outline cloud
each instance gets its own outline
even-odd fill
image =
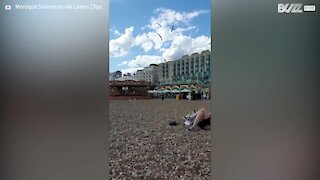
[[[176,37],[174,37],[176,38],[172,41],[171,46],[163,51],[162,55],[165,59],[170,61],[173,60],[177,59],[186,54],[189,54],[192,49],[192,38],[187,36],[181,35]]]
[[[145,53],[146,52],[152,49],[153,45],[153,42],[149,41],[144,43],[140,46],[144,49]]]
[[[192,41],[192,46],[194,50],[194,52],[199,52],[210,49],[211,48],[211,44],[208,43],[211,43],[211,38],[206,36],[202,36],[204,35],[197,37]]]
[[[135,45],[138,46],[139,46],[146,52],[151,51],[149,50],[153,49],[157,50],[161,48],[164,41],[162,40],[156,32],[147,32],[149,33],[144,33],[137,36],[136,35],[135,41]],[[164,39],[165,35],[164,37],[161,37]],[[161,34],[160,36],[162,36]]]
[[[137,68],[129,68],[123,69],[121,70],[122,74],[125,74],[130,73],[132,76],[135,72],[136,73],[137,70],[144,69],[139,67]]]
[[[190,26],[186,28],[182,28],[178,27],[175,31],[181,33],[187,31],[193,30],[196,29],[196,26]]]
[[[198,16],[202,14],[209,13],[209,11],[207,10],[201,10],[199,11],[194,11],[190,13],[187,13],[186,16],[187,16],[186,20],[188,20]]]
[[[154,11],[156,15],[151,18],[149,24],[141,28],[144,29],[148,28],[152,31],[138,35],[135,39],[135,45],[141,47],[145,53],[153,49],[163,53],[163,45],[167,45],[167,43],[172,41],[178,36],[182,35],[184,32],[196,29],[196,27],[188,24],[193,18],[209,11],[203,11],[203,10],[199,11],[187,12],[179,12],[169,9],[159,8]],[[172,31],[172,26],[174,28]]]
[[[121,63],[116,65],[119,66],[123,66],[128,64],[128,61],[124,61]]]
[[[145,67],[149,66],[151,64],[158,64],[162,62],[163,60],[164,59],[160,56],[144,55],[137,55],[133,60],[127,61],[127,68],[125,68],[121,70],[123,74],[128,73],[132,73],[130,74],[136,73],[136,71],[144,68]]]
[[[132,60],[128,62],[128,67],[130,68],[141,67],[139,66],[144,67],[149,66],[149,65],[154,63],[155,64],[159,64],[164,59],[160,56],[146,55],[139,55],[137,56]]]
[[[119,36],[122,34],[117,30],[116,29],[113,31],[114,35]]]
[[[111,30],[112,33],[120,37],[110,40],[110,53],[111,57],[122,57],[127,55],[132,47],[137,46],[143,49],[144,52],[148,52],[153,49],[160,52],[165,52],[166,56],[170,56],[166,54],[172,54],[171,50],[164,50],[169,46],[168,43],[174,43],[174,41],[179,41],[179,39],[183,34],[184,32],[196,29],[196,26],[185,25],[188,23],[195,17],[208,12],[203,10],[190,12],[179,12],[169,9],[159,8],[154,11],[156,15],[151,18],[149,24],[145,26],[152,30],[149,32],[145,32],[134,37],[133,36],[134,27],[126,28],[124,33],[122,35],[114,26]],[[172,47],[177,47],[177,43],[170,46]],[[176,29],[172,30],[173,23],[175,28]]]
[[[153,32],[148,32],[150,33],[144,33],[140,35],[136,36],[135,41],[134,45],[135,44],[137,46],[141,46],[145,52],[147,52],[153,48],[155,43],[157,43],[156,39],[153,37],[155,36]]]
[[[110,40],[109,49],[110,55],[113,57],[122,57],[128,54],[128,53],[130,49],[133,45],[134,43],[134,39],[132,34],[134,29],[133,27],[128,27],[130,28],[126,28],[124,33],[119,37],[115,39]]]
[[[116,36],[120,36],[121,34],[114,25],[110,30],[110,32],[111,32]]]
[[[158,8],[153,12],[158,15],[155,17],[151,17],[150,24],[148,27],[152,29],[156,29],[160,27],[161,26],[170,26],[174,24],[183,23],[188,24],[193,18],[205,13],[206,13],[210,12],[206,10],[202,10],[190,12],[178,12],[174,10],[161,8]]]
[[[210,49],[211,45],[209,43],[211,42],[211,38],[206,36],[201,36],[194,38],[188,37],[190,36],[181,35],[176,37],[175,37],[171,44],[172,45],[168,48],[164,49],[162,55],[165,59],[170,61],[173,60],[181,58],[184,55],[189,55],[195,52],[199,52]]]
[[[151,31],[151,32],[141,34],[136,36],[134,45],[136,46],[140,46],[144,51],[145,52],[147,52],[153,49],[155,50],[159,50],[161,53],[161,49],[163,49],[163,45],[168,46],[168,42],[170,44],[171,41],[174,40],[175,37],[180,35],[183,33],[182,32],[191,30],[196,28],[193,25],[192,27],[182,28],[178,28],[174,31],[171,31],[171,27],[161,27],[155,32]]]

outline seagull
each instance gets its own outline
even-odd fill
[[[162,27],[159,23],[155,23],[157,24],[161,27]]]
[[[171,28],[171,32],[176,29],[173,25]]]
[[[163,40],[162,36],[158,33],[156,32],[161,39],[162,40]]]

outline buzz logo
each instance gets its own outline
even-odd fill
[[[315,12],[316,10],[316,9],[315,5],[305,5],[293,3],[280,4],[279,2],[278,7],[278,13],[302,13],[303,11],[306,12]]]
[[[303,12],[302,7],[304,5],[300,4],[296,4],[292,3],[280,4],[279,2],[278,7],[278,13],[301,13]]]

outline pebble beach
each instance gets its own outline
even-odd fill
[[[188,131],[186,126],[183,123],[184,121],[182,117],[193,110],[197,110],[203,107],[210,109],[210,100],[197,100],[193,101],[183,100],[167,99],[163,100],[159,99],[151,99],[147,100],[111,100],[109,106],[110,119],[111,123],[110,141],[111,145],[109,150],[110,160],[110,175],[111,179],[210,179],[210,156],[211,149],[210,138],[211,130]],[[168,124],[174,120],[179,124],[173,127]]]

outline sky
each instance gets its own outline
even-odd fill
[[[200,52],[204,50],[211,50],[210,11],[210,0],[110,0],[110,5],[109,24],[110,28],[109,33],[109,72],[113,72],[120,70],[123,74],[128,73],[134,73],[138,70],[148,66],[153,63],[157,64],[178,59],[185,55],[190,55],[195,52]]]

